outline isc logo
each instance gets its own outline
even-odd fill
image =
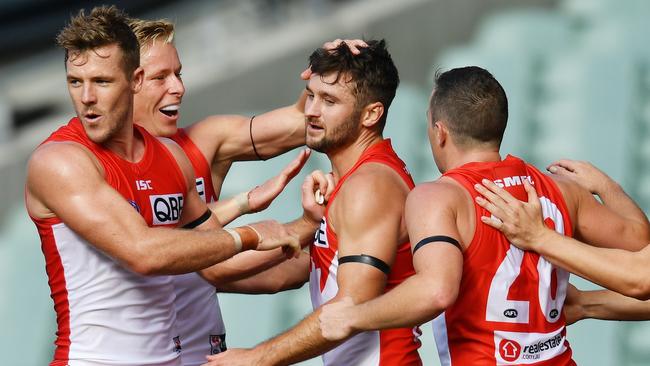
[[[182,212],[184,196],[180,193],[174,193],[176,194],[160,195],[155,195],[149,196],[153,215],[153,225],[165,225],[177,223],[179,220]]]
[[[151,180],[137,180],[135,181],[137,190],[141,191],[144,190],[152,190]]]

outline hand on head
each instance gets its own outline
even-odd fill
[[[361,50],[360,49],[368,46],[366,42],[360,39],[344,39],[346,40],[339,39],[335,39],[335,40],[327,42],[323,44],[322,48],[326,50],[331,51],[337,48],[341,43],[345,43],[349,48],[352,54],[356,55],[360,54]],[[300,75],[301,79],[308,80],[311,76],[312,72],[310,67],[307,67]]]

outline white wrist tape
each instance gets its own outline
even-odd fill
[[[240,234],[236,231],[232,229],[226,228],[224,228],[225,231],[229,233],[232,237],[234,241],[236,253],[240,253],[242,250],[242,240]]]
[[[245,214],[250,212],[249,197],[250,191],[246,191],[248,192],[242,192],[234,196],[233,199],[237,206],[240,213],[241,214]]]

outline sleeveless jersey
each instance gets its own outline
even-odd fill
[[[183,349],[181,356],[184,366],[204,364],[206,361],[205,355],[216,354],[226,350],[225,328],[215,288],[195,272],[181,275],[173,276],[174,285],[176,296],[177,328],[181,337]],[[199,194],[207,204],[217,200],[212,181],[210,167],[203,154],[187,135],[183,129],[179,128],[177,133],[171,137],[183,149],[193,166],[196,179],[196,187]]]
[[[180,340],[175,329],[174,289],[171,276],[143,276],[130,271],[79,236],[57,217],[43,219],[32,217],[39,231],[58,325],[55,354],[51,366],[71,365],[180,365]],[[69,123],[52,134],[44,143],[64,141],[80,144],[93,153],[104,169],[104,179],[130,203],[146,221],[149,226],[176,226],[182,211],[183,202],[187,189],[185,179],[175,159],[162,143],[137,125],[134,132],[143,138],[146,150],[138,163],[127,162],[109,150],[89,140],[80,121],[74,117]]]
[[[329,209],[336,198],[338,192],[348,177],[356,171],[362,164],[371,162],[385,164],[394,170],[406,183],[411,190],[415,185],[406,167],[393,150],[388,138],[368,148],[361,156],[354,166],[339,180],[326,207],[325,213],[310,249],[311,264],[310,279],[310,289],[312,304],[314,309],[331,300],[338,292],[337,280],[338,260],[338,242],[337,235],[328,223]],[[365,332],[354,336],[336,348],[323,355],[324,366],[345,365],[365,366],[422,365],[417,349],[420,345],[418,327]],[[385,293],[414,274],[410,242],[399,243],[396,257],[387,280]]]
[[[463,255],[464,262],[459,294],[455,303],[433,321],[434,333],[442,365],[575,365],[570,347],[566,339],[565,321],[562,309],[566,295],[569,273],[553,265],[534,252],[523,251],[510,244],[504,235],[497,230],[481,223],[480,217],[491,215],[488,211],[475,204],[476,227],[473,239]],[[565,201],[555,182],[532,166],[515,157],[508,156],[505,160],[498,162],[469,163],[443,174],[461,184],[474,199],[478,194],[472,187],[484,178],[491,180],[521,200],[528,200],[523,184],[524,179],[531,182],[539,195],[546,224],[567,237],[572,235],[572,226]]]

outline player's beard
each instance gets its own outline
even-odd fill
[[[355,110],[349,118],[339,125],[333,128],[329,131],[325,128],[323,137],[319,140],[307,140],[307,146],[316,151],[327,154],[345,147],[347,146],[357,139],[361,128],[359,120],[362,111]]]

